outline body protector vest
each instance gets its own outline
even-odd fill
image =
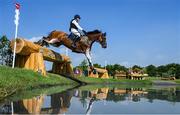
[[[75,28],[74,29],[78,30],[78,29],[74,23],[71,22],[75,20],[76,19],[72,19],[70,23],[70,26],[69,31],[71,31],[71,28]]]

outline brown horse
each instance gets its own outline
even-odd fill
[[[106,38],[106,33],[102,33],[101,31],[97,30],[92,31],[88,32],[87,31],[87,36],[82,36],[80,40],[77,43],[76,41],[76,46],[75,48],[73,47],[72,46],[73,41],[69,38],[68,39],[68,34],[65,34],[67,33],[60,31],[55,31],[57,30],[53,31],[46,37],[43,37],[42,39],[37,42],[36,43],[42,46],[46,45],[47,47],[49,44],[54,46],[56,47],[60,47],[58,46],[63,45],[72,50],[72,51],[77,53],[81,53],[85,54],[86,57],[88,61],[90,67],[93,68],[93,66],[91,58],[91,52],[90,54],[91,48],[94,42],[97,42],[101,44],[102,48],[106,48],[107,47]]]

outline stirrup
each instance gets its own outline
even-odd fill
[[[74,48],[76,48],[76,43],[72,43],[71,47],[72,46]]]

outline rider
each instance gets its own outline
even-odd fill
[[[80,15],[77,14],[73,17],[75,18],[71,20],[70,25],[69,31],[73,33],[75,36],[76,34],[76,37],[74,41],[73,42],[72,46],[75,47],[76,47],[76,44],[75,43],[79,40],[81,35],[80,31],[82,31],[86,36],[86,31],[82,30],[84,29],[79,25],[80,18],[81,19]]]

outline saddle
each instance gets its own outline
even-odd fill
[[[89,45],[88,37],[84,35],[79,38],[78,36],[72,33],[71,32],[68,36],[68,38],[69,38],[74,42],[80,42],[86,45]]]
[[[69,38],[73,41],[78,37],[74,34],[72,33],[71,32],[68,36],[68,38]]]

